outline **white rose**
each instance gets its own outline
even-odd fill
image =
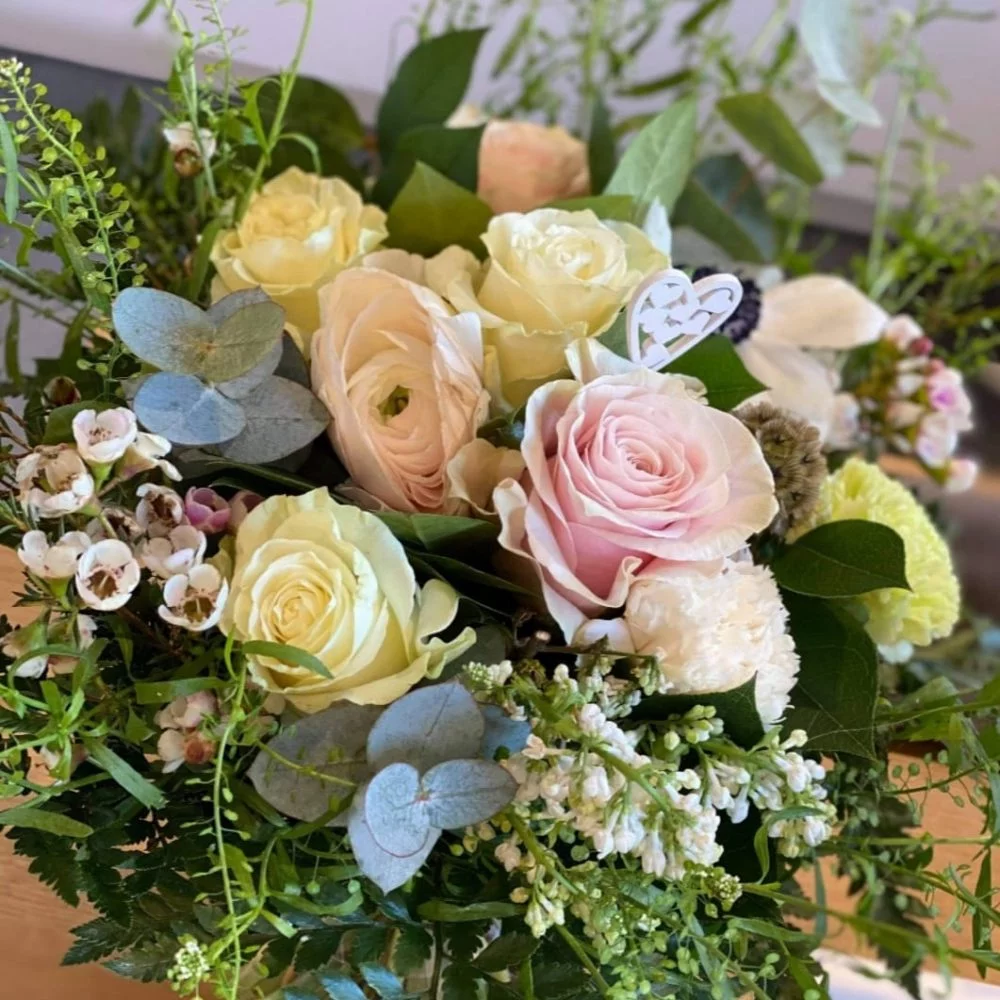
[[[670,264],[639,228],[626,223],[600,220],[593,212],[541,209],[525,214],[510,213],[492,218],[483,240],[490,255],[482,265],[467,251],[452,247],[427,264],[426,281],[459,311],[477,311],[482,321],[487,353],[488,385],[512,407],[522,404],[533,389],[565,369],[565,348],[574,341],[599,335],[612,324],[640,282],[649,274]]]
[[[330,678],[272,657],[252,656],[251,669],[262,688],[283,695],[302,712],[318,712],[340,699],[362,704],[389,704],[427,676],[437,676],[445,664],[470,646],[475,637],[470,628],[448,642],[436,635],[450,625],[458,609],[458,596],[451,587],[436,579],[419,588],[403,547],[378,518],[355,507],[336,503],[324,489],[297,496],[273,496],[252,510],[237,533],[234,572],[221,628],[241,641],[263,640],[290,645],[315,656],[329,670]]]
[[[355,190],[339,178],[323,178],[292,167],[267,183],[254,195],[242,220],[234,227],[218,234],[211,255],[217,270],[211,293],[216,300],[233,291],[258,286],[285,309],[286,318],[306,341],[319,324],[318,290],[386,239],[385,214],[378,206],[366,204]]]
[[[449,497],[447,466],[461,448],[473,440],[488,411],[489,398],[482,381],[483,352],[479,318],[473,313],[456,315],[433,291],[386,271],[367,267],[345,271],[321,292],[322,322],[312,341],[312,387],[331,413],[330,435],[334,446],[356,484],[391,508],[402,511],[441,512],[457,506]]]

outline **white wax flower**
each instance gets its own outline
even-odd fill
[[[79,453],[69,445],[40,446],[19,461],[15,474],[20,502],[39,518],[53,518],[79,512],[93,499],[95,485],[93,478]]]
[[[90,546],[81,557],[77,565],[76,576],[77,593],[86,605],[96,610],[106,611],[119,609],[126,604],[140,581],[140,567],[128,545],[118,539],[105,539]]]
[[[75,573],[78,559],[91,543],[89,536],[84,532],[76,531],[65,533],[56,543],[50,544],[44,532],[40,530],[31,530],[23,536],[18,552],[18,556],[25,567],[38,578],[49,580],[63,580],[71,578]]]
[[[160,617],[166,622],[196,632],[205,631],[218,623],[226,603],[229,591],[229,583],[214,565],[207,563],[193,567],[189,572],[175,575],[168,580],[163,589],[163,603],[159,609]]]
[[[138,552],[139,563],[161,579],[168,580],[175,575],[188,573],[203,560],[208,540],[204,533],[190,525],[182,524],[172,529],[168,535],[151,538],[143,542]]]
[[[87,462],[94,465],[107,465],[116,461],[124,455],[129,447],[135,440],[137,433],[136,417],[129,409],[122,407],[99,412],[93,409],[82,410],[76,414],[72,422],[73,433],[79,454]]]

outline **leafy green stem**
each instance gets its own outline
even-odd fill
[[[603,977],[599,969],[578,939],[562,925],[556,923],[555,928],[557,932],[567,945],[574,953],[583,966],[588,970],[601,996],[605,997],[609,995],[610,988],[608,983]]]

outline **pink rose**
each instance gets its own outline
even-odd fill
[[[715,560],[736,553],[751,535],[766,528],[777,512],[772,475],[753,436],[733,415],[711,408],[692,395],[689,380],[641,369],[594,377],[589,383],[570,380],[553,381],[535,390],[527,405],[522,451],[527,471],[519,481],[507,480],[495,489],[494,502],[501,521],[501,545],[531,562],[539,576],[546,605],[570,642],[585,621],[625,604],[633,580],[663,570],[666,563]],[[570,365],[580,374],[579,356],[570,352]]]
[[[583,196],[591,192],[586,144],[559,126],[550,127],[527,121],[492,119],[487,121],[479,151],[477,192],[496,214],[511,212],[528,212],[556,200]],[[471,106],[463,106],[451,118],[449,124],[456,127],[484,124],[484,116]]]

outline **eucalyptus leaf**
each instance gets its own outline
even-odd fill
[[[201,346],[202,357],[198,374],[210,382],[222,381],[246,374],[264,360],[281,340],[284,329],[285,316],[282,308],[257,287],[231,293],[212,305],[207,314],[216,327],[211,343]]]
[[[431,821],[429,804],[421,793],[421,780],[419,772],[411,764],[395,763],[381,769],[371,779],[365,790],[363,804],[365,821],[374,839],[381,849],[395,856],[406,857],[418,852],[425,842],[432,826],[441,827]]]
[[[851,84],[838,81],[819,80],[816,85],[818,94],[834,109],[861,125],[876,128],[882,126],[882,117],[878,110]]]
[[[528,738],[531,734],[531,725],[528,721],[511,718],[501,707],[494,705],[483,705],[481,709],[485,722],[485,730],[481,754],[483,758],[489,761],[494,760],[498,752],[503,748],[510,756],[519,753],[527,744]]]
[[[181,297],[155,289],[143,287],[131,287],[121,292],[113,302],[112,317],[116,333],[134,355],[164,371],[182,374],[198,374],[190,345],[209,340],[215,331],[213,321],[196,305]]]
[[[249,395],[274,373],[282,359],[284,347],[283,340],[278,340],[262,361],[249,371],[238,377],[217,384],[216,388],[224,395],[231,399],[239,400]]]
[[[840,520],[816,527],[780,552],[771,565],[775,578],[783,588],[805,595],[832,598],[846,598],[885,588],[909,589],[906,574],[906,555],[903,541],[893,529],[881,524],[865,520]]]
[[[636,200],[641,210],[646,210],[657,197],[669,213],[684,188],[692,166],[696,146],[697,104],[693,98],[685,98],[669,106],[641,130],[628,147],[604,190],[605,194],[631,195]]]
[[[401,857],[387,852],[378,844],[366,822],[363,806],[364,794],[363,790],[358,793],[348,816],[348,830],[352,852],[362,873],[387,893],[401,886],[420,870],[440,836],[440,831],[429,829],[425,843],[412,855]]]
[[[329,415],[325,407],[310,390],[294,382],[279,376],[271,375],[253,389],[249,396],[242,401],[245,427],[238,435],[224,444],[220,450],[223,456],[234,461],[259,464],[276,461],[307,445],[324,431],[329,421]]]
[[[139,388],[133,403],[134,413],[149,432],[162,435],[174,444],[191,446],[213,444],[229,440],[239,435],[246,425],[243,409],[216,389],[206,385],[194,376],[159,372],[146,379]]]
[[[291,335],[285,332],[282,339],[282,351],[279,363],[273,373],[274,374],[310,389],[310,379],[308,363],[302,352]]]
[[[428,771],[422,779],[422,794],[428,819],[434,826],[443,829],[457,829],[488,820],[512,801],[518,786],[513,777],[501,766],[491,761],[476,759],[444,761]]]
[[[306,822],[316,822],[346,796],[352,795],[354,787],[367,779],[370,773],[364,751],[368,734],[381,712],[381,708],[338,702],[328,709],[286,725],[257,756],[249,771],[249,776],[258,793],[281,813]]]
[[[391,704],[383,713],[370,732],[367,744],[368,759],[373,769],[378,770],[397,762],[409,763],[422,773],[445,761],[479,756],[485,729],[483,716],[474,698],[461,684],[450,682],[416,689]]]

